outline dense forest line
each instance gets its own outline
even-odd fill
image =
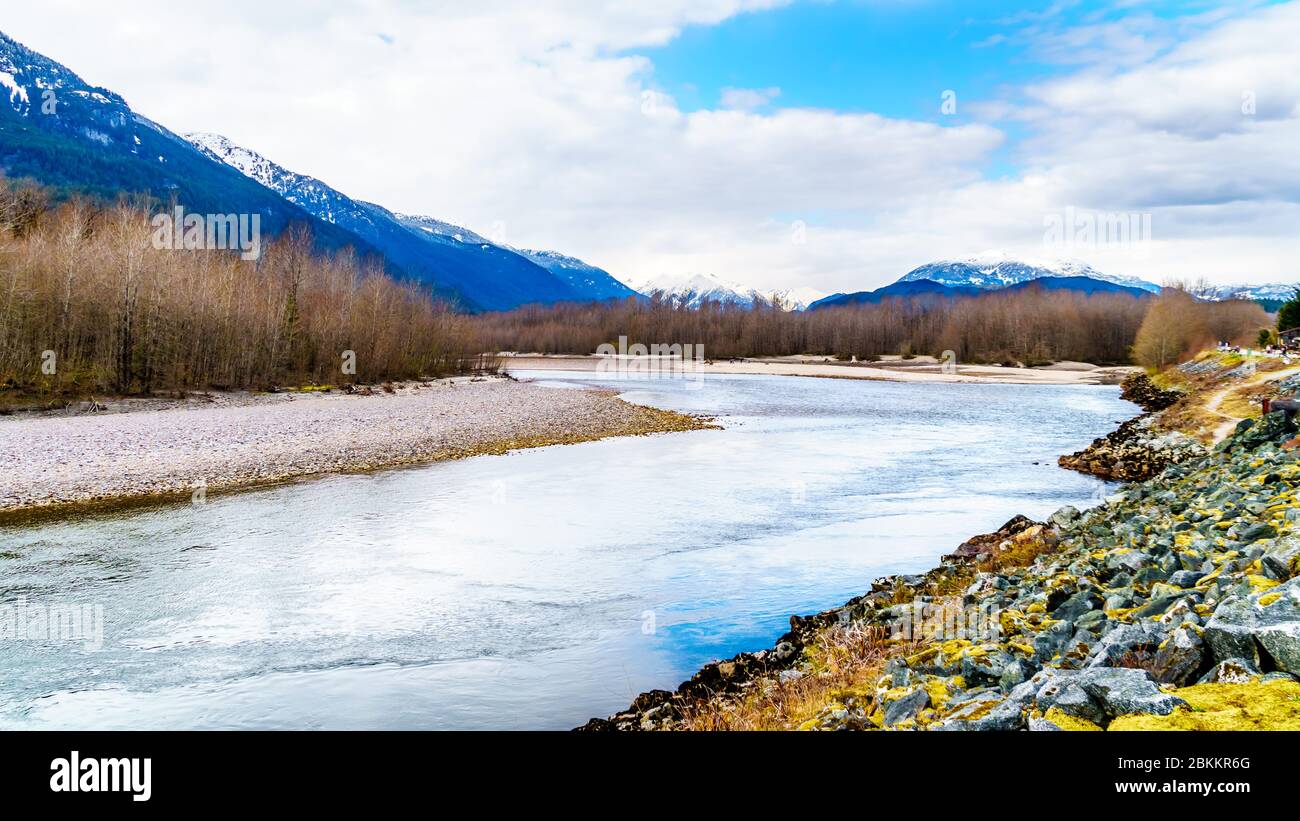
[[[951,350],[960,362],[1039,364],[1070,359],[1105,364],[1136,362],[1162,366],[1178,356],[1223,339],[1253,344],[1261,328],[1272,325],[1269,315],[1253,302],[1239,300],[1216,302],[1198,300],[1176,286],[1158,297],[1140,298],[1126,294],[1098,292],[1094,294],[1032,287],[961,298],[888,298],[879,303],[792,312],[777,304],[761,303],[751,309],[732,304],[707,303],[695,310],[666,297],[580,305],[534,306],[475,318],[482,339],[495,350],[584,355],[625,335],[631,343],[702,345],[709,358],[749,357],[806,354],[865,359],[886,354],[940,354]]]
[[[206,387],[250,388],[377,381],[464,373],[478,368],[482,348],[469,319],[436,301],[416,285],[400,283],[346,250],[332,255],[318,254],[306,230],[290,229],[264,246],[259,260],[245,261],[238,251],[156,249],[148,209],[128,201],[105,206],[76,198],[51,207],[37,186],[0,184],[0,385],[12,395],[83,396],[98,391],[132,394]]]
[[[201,388],[245,388],[380,381],[473,372],[486,365],[485,350],[586,354],[626,336],[632,343],[701,346],[709,359],[804,354],[866,359],[885,354],[955,354],[958,361],[1036,364],[1064,360],[1163,366],[1218,339],[1252,345],[1272,319],[1252,301],[1203,301],[1176,287],[1157,297],[1028,288],[955,299],[920,297],[802,312],[764,301],[751,308],[713,302],[694,309],[662,296],[609,302],[525,307],[509,312],[466,317],[416,285],[399,282],[350,251],[322,254],[304,229],[290,229],[266,243],[258,260],[242,260],[238,251],[155,248],[150,209],[125,199],[109,205],[75,198],[51,206],[46,190],[31,184],[9,184],[0,178],[0,391],[14,397],[83,396],[97,392],[133,394]]]

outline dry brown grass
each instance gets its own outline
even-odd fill
[[[793,730],[818,715],[825,707],[851,696],[861,699],[871,697],[890,657],[914,654],[936,639],[903,640],[891,639],[888,628],[858,624],[826,628],[804,649],[803,677],[790,681],[767,680],[756,682],[749,691],[733,696],[722,696],[685,707],[681,727],[691,730]],[[1038,558],[1056,551],[1060,545],[1040,529],[1025,531],[976,563],[967,564],[951,574],[928,573],[926,582],[914,588],[896,583],[891,600],[894,604],[910,603],[920,594],[940,599],[958,594],[974,581],[977,572],[997,572],[1029,566]]]
[[[1032,533],[1027,532],[1001,545],[977,563],[976,568],[979,572],[998,572],[1010,569],[1026,567],[1033,563],[1039,557],[1055,551],[1059,543],[1044,537],[1042,530]]]
[[[862,696],[873,691],[887,661],[893,655],[912,651],[915,643],[890,640],[888,629],[859,625],[830,627],[820,635],[816,644],[805,651],[809,672],[797,680],[759,682],[749,691],[739,695],[695,704],[684,711],[682,726],[690,730],[791,730],[813,718],[826,706],[850,692]]]
[[[1158,425],[1162,429],[1187,433],[1209,443],[1214,440],[1216,432],[1234,420],[1259,417],[1261,410],[1261,399],[1278,394],[1274,381],[1262,379],[1262,375],[1295,369],[1275,359],[1254,359],[1256,367],[1254,375],[1226,378],[1224,374],[1244,363],[1245,359],[1238,355],[1208,351],[1196,357],[1197,361],[1214,360],[1219,366],[1219,370],[1206,374],[1186,375],[1172,367],[1160,375],[1163,382],[1176,383],[1189,395],[1160,414]]]

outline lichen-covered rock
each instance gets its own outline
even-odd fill
[[[1131,668],[1097,668],[1081,672],[1073,681],[1098,703],[1108,718],[1137,713],[1167,714],[1180,706],[1186,706],[1186,702],[1159,689],[1145,671]]]
[[[1127,661],[1154,656],[1165,639],[1161,626],[1150,621],[1141,621],[1134,623],[1120,625],[1103,637],[1087,663],[1087,667],[1112,667]]]
[[[974,536],[959,546],[955,552],[946,558],[970,558],[990,554],[1003,545],[1014,541],[1019,538],[1031,537],[1042,527],[1042,523],[1036,522],[1024,516],[1018,515],[1008,521],[997,530],[991,533]]]
[[[1234,435],[1220,444],[1220,449],[1227,451],[1253,450],[1264,444],[1282,442],[1294,436],[1296,429],[1294,423],[1287,418],[1287,414],[1281,411],[1277,411],[1259,419],[1244,419],[1236,427]]]
[[[1292,673],[1300,673],[1300,577],[1272,589],[1225,601],[1217,608],[1205,627],[1205,637],[1216,659],[1244,658],[1261,667],[1273,668]]]
[[[1070,504],[1059,509],[1050,516],[1047,521],[1048,524],[1062,531],[1067,530],[1078,521],[1080,514],[1079,510]]]
[[[1121,382],[1121,398],[1139,405],[1144,411],[1151,412],[1163,410],[1171,406],[1186,395],[1179,391],[1161,389],[1154,384],[1145,372],[1133,372]]]
[[[1056,709],[1052,709],[1041,715],[1031,715],[1027,721],[1027,729],[1031,731],[1100,731],[1103,729],[1095,723],[1073,716],[1068,715]]]
[[[1150,415],[1123,422],[1116,431],[1097,439],[1084,450],[1060,457],[1059,466],[1107,479],[1122,481],[1139,481],[1151,478],[1170,466],[1204,456],[1207,450],[1196,439],[1181,433],[1160,431],[1153,428],[1153,419]]]
[[[1260,559],[1262,570],[1268,577],[1277,580],[1285,580],[1295,576],[1300,569],[1300,538],[1286,537],[1267,547]]]
[[[1057,689],[1039,695],[1036,701],[1037,707],[1045,712],[1055,710],[1065,715],[1085,720],[1098,725],[1106,720],[1106,712],[1102,705],[1095,699],[1075,680],[1067,680]]]
[[[1194,680],[1206,663],[1206,655],[1199,629],[1192,625],[1182,625],[1175,630],[1159,648],[1151,669],[1152,676],[1160,683],[1182,686]]]
[[[1184,730],[1207,731],[1258,730],[1300,730],[1300,682],[1276,680],[1268,682],[1205,684],[1179,689],[1176,694],[1187,706],[1163,715],[1132,715],[1118,718],[1107,728],[1112,731],[1133,730]]]
[[[893,726],[906,721],[915,720],[916,716],[929,704],[929,695],[926,689],[922,687],[916,687],[908,691],[884,700],[884,712],[883,721],[886,726]]]
[[[1025,725],[1025,720],[1019,705],[1014,702],[994,697],[989,697],[967,703],[948,715],[946,719],[937,724],[933,725],[931,729],[943,731],[1012,731],[1022,729]]]

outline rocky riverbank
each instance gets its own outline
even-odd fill
[[[710,729],[1013,730],[1230,729],[1300,729],[1300,509],[1294,505],[1300,479],[1294,427],[1281,413],[1243,422],[1218,448],[1178,460],[1085,513],[1066,507],[1041,524],[1018,516],[996,533],[971,539],[926,575],[880,578],[868,593],[828,612],[791,619],[791,629],[772,648],[708,665],[676,690],[644,693],[624,713],[587,723],[585,730]]]
[[[619,436],[709,428],[707,419],[627,403],[608,392],[552,389],[500,378],[443,380],[344,393],[295,393],[218,398],[201,406],[191,402],[159,408],[140,404],[121,412],[0,419],[0,449],[5,455],[5,470],[0,472],[0,516],[9,517],[82,506],[175,498],[282,481],[320,473],[361,471]]]
[[[1122,384],[1121,397],[1135,403],[1145,411],[1143,415],[1123,423],[1113,432],[1097,439],[1081,451],[1060,457],[1059,466],[1113,481],[1138,481],[1151,478],[1170,465],[1205,456],[1207,450],[1197,439],[1182,432],[1161,429],[1157,414],[1169,408],[1186,396],[1183,392],[1158,388],[1145,373],[1136,373],[1127,377]]]

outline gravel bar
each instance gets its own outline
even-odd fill
[[[179,408],[61,417],[0,419],[0,514],[46,508],[188,495],[201,485],[206,492],[271,483],[314,474],[361,471],[604,438],[713,427],[704,419],[627,403],[608,392],[552,388],[502,379],[478,380],[458,379],[403,386],[394,393],[378,392],[374,395],[268,395],[246,403],[224,403],[218,407]]]

